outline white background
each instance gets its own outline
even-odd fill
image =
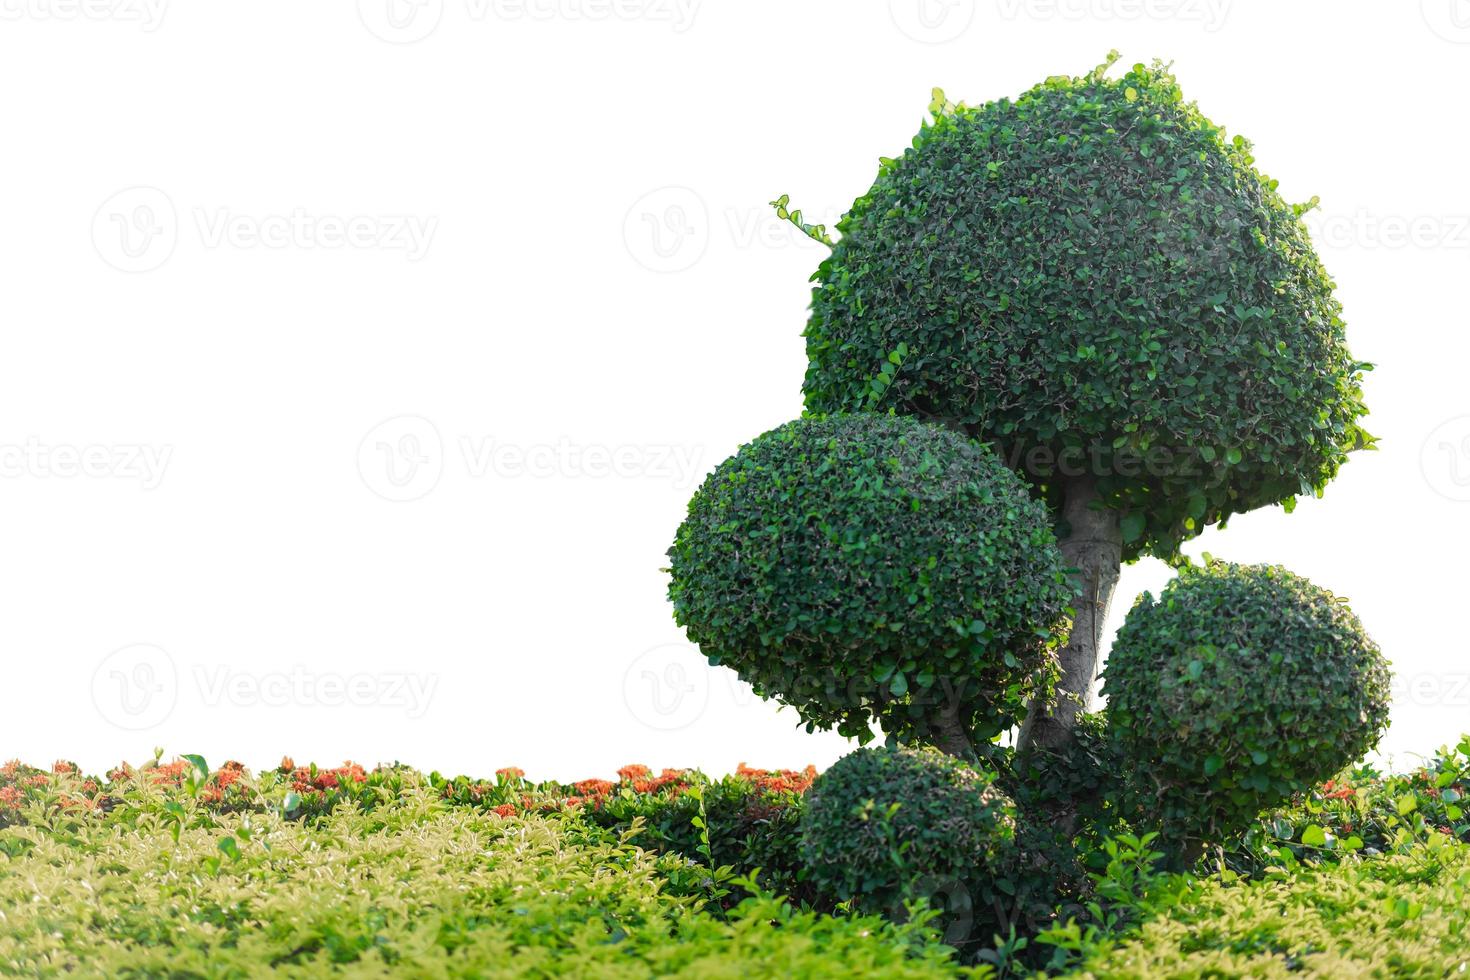
[[[1470,74],[1470,3],[1233,0],[921,0],[803,3],[768,0],[450,0],[221,4],[133,0],[0,0],[0,131],[4,136],[0,341],[0,752],[40,764],[67,757],[93,770],[163,748],[265,766],[284,753],[325,763],[393,761],[475,775],[515,763],[541,779],[607,776],[621,763],[702,767],[826,765],[847,749],[841,738],[808,734],[684,648],[665,599],[664,553],[698,479],[746,440],[799,414],[807,281],[822,251],[777,222],[764,202],[786,191],[811,220],[833,221],[916,132],[934,85],[970,103],[1018,93],[1049,74],[1086,72],[1116,46],[1127,64],[1165,57],[1209,117],[1247,136],[1289,200],[1323,199],[1312,221],[1345,305],[1354,353],[1379,365],[1367,385],[1380,452],[1357,456],[1321,500],[1248,516],[1190,547],[1237,561],[1279,561],[1349,598],[1402,678],[1387,749],[1402,761],[1470,730],[1470,676],[1463,622],[1470,463],[1466,296],[1470,259],[1464,95]],[[1113,620],[1169,573],[1146,562],[1126,570]]]

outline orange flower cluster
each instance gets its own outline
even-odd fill
[[[654,777],[649,767],[637,764],[630,764],[619,769],[618,773],[621,782],[628,784],[635,793],[644,794],[655,793],[670,787],[675,795],[687,788],[688,770],[664,768],[659,776]]]
[[[745,778],[759,788],[772,792],[804,793],[812,784],[818,774],[815,766],[809,765],[802,771],[786,770],[771,771],[751,768],[742,763],[737,766],[736,775]]]
[[[23,800],[23,796],[20,790],[13,786],[0,787],[0,810],[19,810]]]
[[[1331,800],[1342,800],[1354,798],[1356,794],[1354,788],[1344,783],[1338,783],[1333,780],[1328,780],[1321,789],[1321,794],[1324,799]]]
[[[296,792],[304,794],[339,788],[344,782],[361,783],[366,781],[367,775],[362,766],[347,760],[341,767],[330,769],[318,769],[314,777],[309,769],[299,768],[292,772],[293,788]]]
[[[600,797],[608,795],[616,788],[616,784],[607,780],[594,778],[580,781],[573,784],[573,788],[583,797]]]
[[[208,802],[218,802],[222,801],[229,787],[238,784],[245,774],[245,767],[237,761],[231,760],[226,762],[222,768],[213,774],[210,783],[201,793],[201,797]]]
[[[525,771],[517,767],[507,767],[496,770],[495,774],[498,778],[509,781],[523,779],[525,776]]]

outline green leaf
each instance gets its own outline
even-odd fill
[[[1407,815],[1415,811],[1418,807],[1418,802],[1416,797],[1412,794],[1406,794],[1397,798],[1396,805],[1397,813],[1401,816]]]
[[[1301,839],[1302,844],[1313,847],[1321,847],[1325,846],[1327,841],[1326,834],[1322,827],[1316,824],[1311,824],[1303,831]]]
[[[1131,543],[1141,538],[1146,527],[1146,515],[1136,511],[1123,516],[1121,523],[1121,527],[1124,543]]]

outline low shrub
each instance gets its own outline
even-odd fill
[[[244,772],[226,788],[250,804],[239,810],[209,791],[215,775],[187,758],[96,781],[68,768],[52,772],[6,765],[0,850],[0,974],[33,976],[200,977],[355,975],[468,977],[821,976],[944,978],[967,974],[923,922],[896,924],[875,917],[829,916],[801,909],[750,884],[751,897],[718,917],[704,910],[697,879],[708,874],[675,855],[659,855],[577,818],[578,808],[554,814],[506,815],[446,798],[442,785],[404,768],[380,769],[350,783],[358,795],[304,820],[285,815],[295,780],[274,771],[252,781]]]
[[[1231,869],[1256,875],[1268,868],[1341,861],[1348,857],[1400,852],[1438,837],[1470,843],[1470,817],[1466,800],[1470,793],[1470,735],[1453,747],[1442,747],[1421,767],[1405,773],[1383,775],[1370,765],[1355,766],[1301,795],[1289,805],[1262,816],[1227,855]]]
[[[1463,913],[1470,896],[1470,848],[1420,843],[1399,854],[1368,861],[1353,860],[1304,872],[1276,871],[1256,880],[1207,878],[1191,885],[1186,896],[1139,924],[1125,941],[1073,933],[1073,946],[1085,953],[1077,976],[1103,978],[1180,977],[1425,977],[1462,976],[1470,966],[1470,919]]]
[[[735,773],[714,781],[697,774],[663,788],[642,787],[642,780],[624,778],[594,806],[582,808],[583,819],[608,829],[630,832],[633,843],[663,852],[676,854],[715,869],[727,867],[744,876],[758,872],[759,886],[799,900],[812,901],[815,897],[801,872],[800,841],[803,795],[817,775],[813,766],[803,771],[753,769],[742,764]],[[642,767],[624,767],[623,774],[647,770]]]
[[[976,908],[987,909],[992,886],[988,878],[1001,863],[1016,837],[1014,808],[988,774],[931,748],[862,748],[842,758],[816,780],[810,792],[802,832],[801,854],[814,884],[820,890],[866,911],[902,912],[904,901],[932,898],[960,917],[964,928],[950,932],[951,938],[965,939]]]
[[[1333,775],[1374,747],[1389,719],[1389,671],[1381,654],[1343,600],[1280,567],[1212,564],[1184,568],[1157,599],[1145,592],[1130,612],[1112,648],[1104,676],[1110,729],[1128,763],[1129,784],[1136,803],[1172,845],[1186,852],[1201,842],[1221,842],[1245,830],[1263,812]]]

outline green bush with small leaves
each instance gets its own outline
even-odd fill
[[[869,740],[873,721],[902,742],[937,740],[946,720],[979,745],[1018,721],[1029,695],[1045,684],[1055,662],[1049,636],[1063,624],[1071,593],[1045,510],[992,452],[962,435],[909,418],[873,415],[802,418],[762,435],[719,466],[695,495],[672,547],[670,595],[676,619],[712,664],[730,666],[760,694],[795,707],[807,725]]]
[[[1068,478],[1086,473],[1098,479],[1097,494],[1121,519],[1125,560],[1147,553],[1167,558],[1210,522],[1322,489],[1352,450],[1372,443],[1362,428],[1361,364],[1347,349],[1340,305],[1301,218],[1314,204],[1289,204],[1256,168],[1250,144],[1206,119],[1163,65],[1136,65],[1119,79],[1104,77],[1113,60],[1082,77],[1055,76],[1020,96],[972,106],[950,104],[937,90],[932,117],[901,155],[883,159],[878,177],[837,225],[840,236],[816,273],[807,340],[806,405],[811,412],[890,410],[961,427],[993,444],[1058,507]]]
[[[23,783],[0,786],[0,808],[17,820],[0,828],[0,975],[35,977],[602,977],[829,976],[939,980],[971,975],[925,924],[813,912],[746,882],[748,896],[727,910],[707,900],[718,872],[673,854],[656,854],[633,844],[636,826],[618,834],[585,823],[575,812],[505,815],[445,796],[450,785],[402,767],[364,778],[365,796],[297,817],[290,783],[230,769],[229,800],[214,795],[222,784],[200,766],[149,768],[106,782],[71,772],[0,767],[0,780],[20,774]]]
[[[1015,837],[1014,807],[989,774],[932,748],[883,747],[858,750],[844,757],[819,776],[809,792],[802,827],[802,857],[817,888],[865,910],[894,912],[907,899],[941,896],[948,902],[979,903],[986,878],[1006,859]]]
[[[1110,729],[1128,760],[1131,790],[1140,806],[1174,839],[1217,842],[1244,830],[1261,812],[1334,775],[1374,747],[1389,721],[1390,674],[1383,656],[1343,600],[1278,566],[1211,564],[1184,568],[1156,599],[1146,592],[1131,610],[1113,646],[1104,676]]]

